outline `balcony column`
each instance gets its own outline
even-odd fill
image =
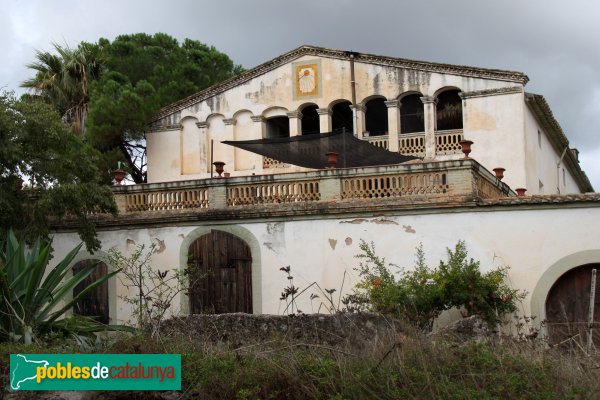
[[[208,140],[208,134],[209,122],[197,122],[196,125],[199,129],[199,155],[200,159],[199,161],[200,169],[200,173],[206,173],[210,171],[209,163],[210,157],[210,150]]]
[[[222,145],[221,154],[223,154],[223,160],[218,160],[226,163],[225,169],[227,173],[235,170],[234,149],[236,149],[232,146],[219,143],[220,147]],[[225,125],[224,139],[230,141],[234,140],[234,133],[235,119],[230,118],[228,119],[224,119],[223,121]]]
[[[399,150],[400,118],[400,102],[397,100],[384,101],[387,108],[388,114],[388,147],[389,151],[396,152],[400,151]]]
[[[266,119],[260,115],[250,117],[253,122],[253,137],[256,139],[261,139],[265,138],[266,130]],[[254,169],[256,174],[262,174],[263,170],[263,157],[259,155],[254,153],[250,153],[249,159],[250,158]]]
[[[331,118],[332,110],[329,108],[320,108],[316,110],[319,117],[320,129],[320,133],[324,133],[333,131],[332,130],[332,123]]]
[[[428,96],[424,96],[420,98],[424,105],[424,118],[425,140],[425,159],[434,159],[436,151],[435,128],[435,106],[436,100],[432,97]]]
[[[303,114],[299,111],[293,111],[286,114],[289,120],[289,129],[290,137],[302,135],[302,127],[301,122]]]
[[[363,139],[363,132],[365,132],[366,128],[365,116],[366,108],[367,107],[362,104],[358,104],[354,106],[352,104],[350,107],[352,111],[356,110],[356,121],[352,122],[357,124],[357,136],[359,139]]]

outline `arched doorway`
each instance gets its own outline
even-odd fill
[[[92,317],[99,322],[109,324],[109,308],[108,281],[105,281],[81,298],[73,307],[73,314]],[[73,290],[73,298],[81,292],[87,287],[94,282],[108,274],[108,266],[104,263],[95,259],[87,259],[77,262],[73,267],[73,276],[91,265],[95,265],[93,272],[85,279],[78,284]]]
[[[594,307],[594,318],[593,341],[596,346],[600,346],[600,264],[587,264],[570,270],[561,276],[554,284],[550,290],[546,299],[546,320],[548,335],[551,344],[563,343],[568,345],[573,344],[571,338],[584,346],[587,342],[589,329],[588,323],[592,269],[597,269],[596,292]]]
[[[205,313],[228,313],[239,312],[252,313],[252,258],[250,248],[243,240],[232,234],[217,230],[211,230],[211,232],[200,237],[191,244],[188,250],[190,288],[189,292],[190,314]]]

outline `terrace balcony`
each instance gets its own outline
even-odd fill
[[[162,216],[166,217],[192,213],[200,219],[203,215],[213,218],[252,217],[277,214],[294,215],[318,214],[322,212],[346,212],[350,210],[384,210],[397,207],[419,208],[458,205],[482,199],[494,199],[516,195],[511,189],[472,158],[456,160],[433,162],[419,162],[370,167],[322,169],[303,172],[259,175],[121,186],[115,186],[113,190],[120,214],[119,218]]]

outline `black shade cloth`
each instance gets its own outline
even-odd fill
[[[222,143],[230,145],[286,163],[308,168],[319,169],[328,167],[326,152],[338,152],[338,159],[337,168],[397,164],[416,159],[417,157],[391,152],[354,137],[352,133],[341,130],[333,132],[300,136],[239,141],[223,141]]]

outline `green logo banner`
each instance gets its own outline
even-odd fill
[[[15,390],[181,390],[181,355],[177,354],[10,354],[10,389]]]

